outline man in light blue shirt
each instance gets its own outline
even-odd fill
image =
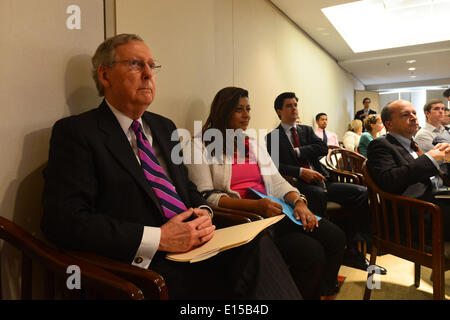
[[[445,115],[444,111],[445,107],[443,101],[436,99],[434,99],[427,102],[424,107],[424,112],[427,120],[425,126],[418,131],[414,138],[417,143],[424,152],[428,152],[430,150],[434,148],[433,142],[435,138],[439,136],[443,139],[442,142],[450,143],[450,135],[442,124]]]

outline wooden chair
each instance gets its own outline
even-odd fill
[[[338,172],[346,173],[350,173],[357,176],[359,180],[355,183],[362,185],[365,185],[364,180],[364,176],[362,173],[362,166],[366,158],[360,154],[352,151],[341,148],[337,148],[329,151],[326,157],[326,162],[327,166]]]
[[[105,294],[105,298],[132,299],[148,299],[165,300],[169,298],[166,284],[162,276],[156,272],[148,269],[144,269],[96,254],[87,252],[69,251],[63,251],[55,249],[34,238],[28,233],[10,221],[0,217],[0,239],[6,239],[25,253],[23,263],[22,298],[27,299],[31,298],[31,258],[38,260],[52,272],[65,279],[68,277],[66,270],[69,265],[78,265],[82,271],[83,278],[82,283],[88,288],[92,287],[101,293]],[[214,212],[214,224],[219,228],[237,224],[251,222],[250,218],[240,215],[235,215],[217,208]],[[52,273],[48,273],[49,283],[53,283]],[[46,298],[50,298],[52,292],[50,288]]]
[[[44,267],[45,284],[44,293],[44,299],[54,299],[58,298],[69,299],[96,299],[100,298],[113,299],[126,299],[139,300],[144,299],[144,295],[140,289],[132,283],[89,263],[73,257],[61,251],[51,247],[36,238],[13,222],[3,217],[0,217],[0,239],[11,245],[21,251],[22,255],[21,272],[21,299],[26,300],[32,300],[32,267],[34,262],[37,262]],[[66,284],[67,278],[71,275],[67,273],[69,266],[79,266],[81,289],[75,289],[69,290]]]
[[[216,212],[220,212],[220,213],[243,217],[243,218],[248,219],[248,222],[252,221],[263,220],[264,218],[258,214],[251,212],[240,210],[224,208],[225,207],[214,207],[213,205],[212,209]]]
[[[372,220],[372,227],[373,243],[370,264],[375,265],[378,249],[385,252],[415,263],[415,286],[418,287],[420,283],[420,266],[423,265],[432,269],[433,275],[433,299],[444,299],[445,294],[444,271],[450,269],[450,260],[444,257],[443,218],[441,210],[436,204],[385,192],[378,187],[370,175],[365,162],[362,169],[369,194],[370,209]],[[431,248],[426,243],[425,220],[427,216],[431,218],[432,224],[432,231]],[[366,285],[364,300],[370,299],[371,291]],[[417,225],[414,229],[414,222],[417,217],[418,221]]]

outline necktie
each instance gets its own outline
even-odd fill
[[[297,131],[295,127],[292,127],[290,130],[292,134],[292,137],[294,148],[300,147],[300,141],[298,136]],[[299,165],[302,167],[310,169],[308,168],[310,168],[309,164],[302,161],[299,161]]]
[[[327,137],[325,129],[323,129],[323,141],[326,145],[327,143]]]
[[[291,130],[293,143],[294,148],[300,147],[300,143],[298,135],[295,127],[293,127],[289,130]]]
[[[416,152],[419,157],[423,155],[423,152],[415,141],[411,139],[411,143],[410,146],[412,150]]]
[[[168,219],[178,214],[187,210],[185,205],[177,193],[175,188],[168,178],[156,157],[154,151],[146,137],[139,122],[134,120],[131,127],[135,134],[138,149],[138,153],[144,173],[159,201],[164,213],[164,214]]]

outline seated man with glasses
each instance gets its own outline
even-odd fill
[[[192,263],[173,262],[165,258],[167,252],[184,252],[207,242],[213,237],[215,227],[212,223],[212,213],[194,184],[189,180],[185,165],[171,162],[171,150],[180,143],[171,139],[172,134],[176,128],[173,122],[162,116],[146,111],[155,96],[155,74],[161,67],[154,59],[150,50],[138,35],[121,34],[103,41],[92,59],[94,77],[100,96],[106,97],[99,107],[85,113],[57,121],[52,132],[48,164],[44,172],[45,184],[43,197],[44,213],[41,223],[42,231],[50,241],[60,247],[72,250],[92,252],[144,268],[150,268],[163,276],[167,285],[170,299],[302,299],[279,250],[267,236],[262,235],[245,245],[228,250],[202,262]]]

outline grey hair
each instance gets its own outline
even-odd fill
[[[95,82],[99,95],[100,96],[104,96],[104,88],[98,78],[98,68],[102,65],[109,68],[113,67],[115,56],[115,48],[120,45],[128,43],[132,41],[139,41],[144,42],[144,40],[139,36],[135,34],[121,34],[114,36],[107,39],[102,43],[100,44],[92,58],[92,76]]]

